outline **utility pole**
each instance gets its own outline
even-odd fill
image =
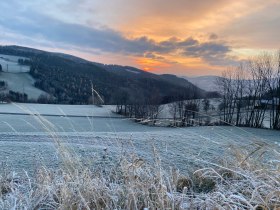
[[[23,82],[23,102],[25,102],[24,93],[25,95],[25,87]]]

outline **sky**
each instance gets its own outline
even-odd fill
[[[150,0],[35,0],[11,0],[7,1],[0,1],[0,45],[19,45],[51,51],[69,53],[93,61],[108,64],[114,64],[134,66],[144,70],[159,74],[165,73],[188,76],[211,75],[220,75],[222,71],[264,51],[268,52],[280,49],[280,0],[274,0]]]

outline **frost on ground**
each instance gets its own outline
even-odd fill
[[[203,127],[173,128],[151,127],[140,125],[124,118],[56,117],[24,116],[19,117],[15,115],[0,115],[0,159],[4,161],[0,175],[0,209],[152,209],[272,209],[280,206],[279,195],[280,186],[279,181],[279,132],[275,131],[230,127]],[[60,105],[59,108],[69,113],[74,110],[78,111],[78,106],[66,106]],[[46,105],[41,111],[53,110],[54,106]],[[87,115],[86,107],[80,107]]]
[[[271,162],[264,164],[262,157],[267,148],[261,146],[249,151],[232,148],[224,158],[212,163],[202,159],[195,160],[195,167],[186,161],[184,167],[193,168],[187,172],[183,172],[173,167],[165,167],[155,146],[150,161],[138,155],[132,151],[124,151],[112,160],[111,153],[104,148],[102,153],[87,164],[62,144],[57,144],[56,148],[60,155],[61,165],[58,169],[51,169],[47,167],[38,167],[32,176],[26,174],[19,177],[9,169],[4,169],[0,176],[0,209],[7,209],[135,209],[254,209],[271,209],[279,207],[279,179],[278,162]]]

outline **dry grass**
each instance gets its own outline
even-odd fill
[[[264,153],[263,148],[253,152],[232,149],[232,155],[228,154],[231,159],[225,160],[219,164],[210,164],[189,174],[182,175],[176,169],[163,170],[155,150],[154,163],[148,163],[132,154],[128,157],[120,156],[118,161],[105,167],[98,165],[90,169],[78,166],[75,170],[72,165],[78,161],[74,160],[70,165],[71,159],[58,170],[47,169],[43,167],[38,169],[35,177],[30,178],[27,174],[19,179],[3,166],[0,177],[0,209],[91,209],[207,209],[276,209],[280,207],[280,188],[279,171],[275,164],[265,164],[260,156]]]

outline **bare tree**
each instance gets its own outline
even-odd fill
[[[275,55],[273,58],[274,62],[273,63],[273,70],[272,77],[269,82],[269,89],[271,104],[270,120],[270,124],[271,128],[276,129],[280,129],[280,49]]]
[[[222,102],[219,108],[220,108],[220,110],[223,114],[223,122],[230,124],[233,124],[233,120],[234,120],[233,116],[235,109],[234,103],[234,99],[235,93],[233,87],[234,89],[233,80],[233,72],[230,68],[222,73],[222,77],[219,77],[216,82],[216,85],[218,85],[220,92],[220,93],[222,96]]]
[[[280,54],[279,52],[275,63],[274,57],[269,54],[265,53],[257,57],[252,58],[246,63],[241,64],[240,66],[234,69],[228,70],[223,73],[223,77],[219,78],[216,82],[223,97],[220,109],[223,115],[223,121],[230,124],[241,125],[246,125],[252,127],[262,127],[269,110],[270,116],[270,122],[271,128],[277,128],[277,124],[279,124],[279,102],[277,101],[279,97],[279,84]]]
[[[266,95],[269,91],[269,85],[271,81],[272,77],[272,66],[271,57],[267,54],[263,54],[249,61],[248,69],[250,73],[250,79],[248,88],[250,93],[251,110],[249,113],[247,120],[247,124],[252,127],[262,127],[265,116],[268,106],[269,101]]]
[[[203,110],[206,112],[204,113],[208,113],[208,112],[210,108],[210,103],[209,99],[205,98],[207,99],[205,99],[202,101],[203,105]]]

